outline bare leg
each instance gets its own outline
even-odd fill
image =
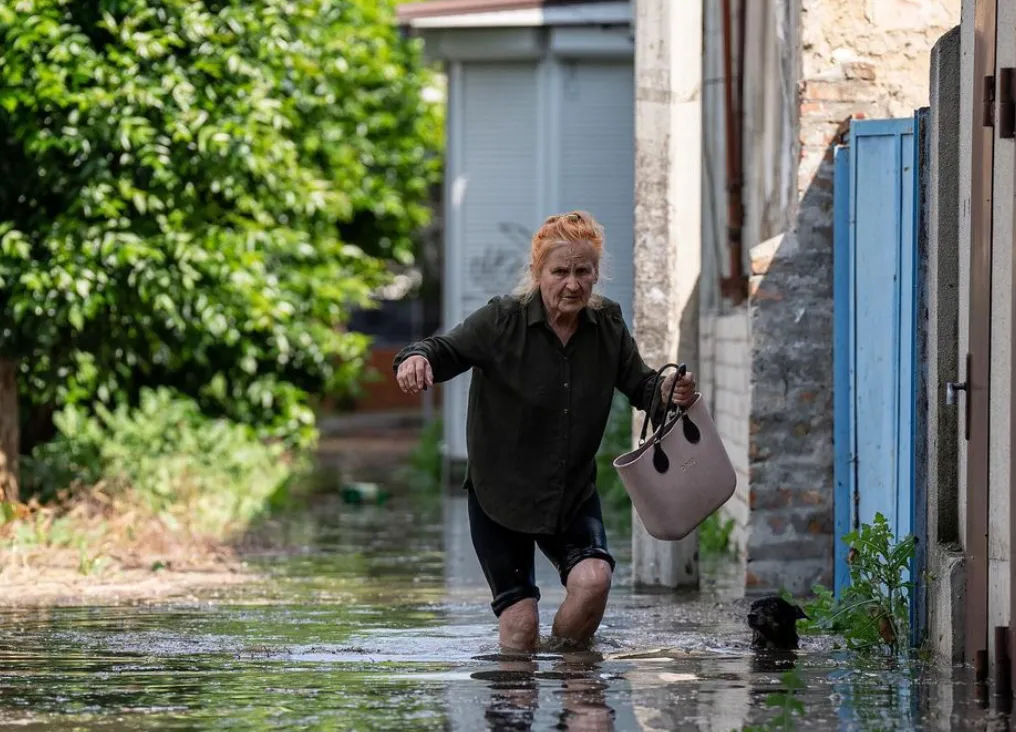
[[[553,625],[552,633],[554,637],[580,644],[586,644],[595,633],[602,619],[610,589],[612,574],[609,563],[601,559],[590,558],[583,560],[576,565],[569,574],[566,586],[566,597],[556,615]]]
[[[537,601],[531,598],[527,598],[512,605],[502,612],[499,619],[499,639],[502,649],[528,652],[535,649],[539,634],[539,619]]]

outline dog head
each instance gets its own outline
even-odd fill
[[[790,603],[780,597],[773,596],[760,599],[752,603],[747,618],[748,624],[753,630],[752,647],[757,649],[792,650],[798,647],[798,636],[796,624],[798,619],[807,619],[807,615],[798,605]]]

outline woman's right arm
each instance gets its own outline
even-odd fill
[[[489,361],[491,346],[496,341],[495,326],[497,321],[496,300],[491,300],[445,334],[428,337],[407,346],[396,355],[393,364],[393,370],[398,377],[400,367],[414,356],[419,356],[425,359],[431,369],[432,383],[445,382],[474,367],[483,368]]]

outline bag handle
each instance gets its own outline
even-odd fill
[[[639,441],[639,446],[643,445],[645,441],[654,406],[657,400],[660,390],[660,380],[664,372],[671,367],[677,369],[677,375],[673,382],[667,402],[667,407],[664,413],[664,422],[673,405],[673,396],[675,392],[677,384],[687,372],[687,367],[685,363],[678,364],[674,363],[668,363],[661,367],[656,373],[654,378],[651,399],[643,424]]]

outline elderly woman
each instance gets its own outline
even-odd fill
[[[467,421],[468,468],[465,485],[472,542],[493,596],[491,608],[499,620],[500,644],[507,649],[532,650],[539,639],[538,590],[535,584],[534,545],[538,546],[558,570],[567,594],[553,622],[552,637],[581,645],[588,644],[599,625],[605,609],[615,562],[608,550],[595,478],[595,457],[605,432],[615,387],[639,410],[649,409],[655,374],[643,361],[617,304],[595,293],[604,243],[602,227],[585,211],[549,216],[532,239],[527,278],[513,295],[495,297],[446,334],[427,338],[404,348],[394,359],[395,378],[404,392],[414,393],[472,369]],[[695,377],[688,371],[674,390],[674,401],[684,406],[694,401]],[[674,372],[661,383],[661,393],[670,395]]]

